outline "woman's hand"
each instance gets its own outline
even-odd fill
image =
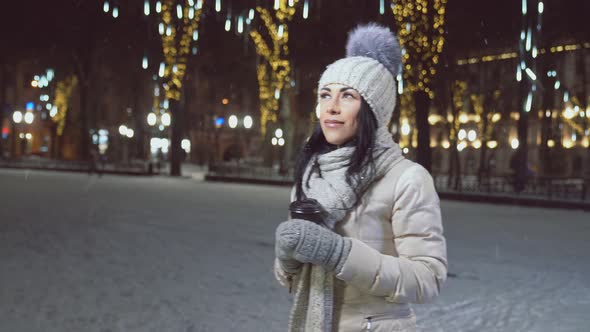
[[[342,237],[326,228],[309,221],[300,219],[295,219],[281,223],[277,228],[276,233],[276,243],[277,257],[280,259],[294,259],[302,263],[309,263],[323,266],[327,269],[338,273],[341,269],[349,254],[352,245],[350,239]]]

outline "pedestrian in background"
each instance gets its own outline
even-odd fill
[[[438,295],[447,275],[446,245],[442,225],[439,200],[430,174],[421,166],[405,158],[387,128],[396,102],[395,78],[401,66],[401,52],[396,38],[389,29],[373,24],[356,28],[350,33],[347,44],[347,56],[329,65],[320,78],[318,89],[319,123],[301,150],[295,170],[295,185],[291,193],[291,202],[319,202],[321,219],[312,221],[294,216],[276,227],[276,246],[275,275],[281,284],[291,289],[294,297],[289,322],[289,331],[321,332],[340,331],[416,331],[416,319],[410,304],[427,302]]]

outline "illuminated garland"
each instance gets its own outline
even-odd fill
[[[458,132],[459,132],[461,123],[460,118],[461,111],[463,110],[464,104],[463,98],[467,89],[467,83],[464,81],[455,81],[452,87],[453,93],[452,100],[454,109],[454,113],[448,115],[447,119],[447,123],[450,124],[449,129],[449,141],[456,141]],[[458,114],[455,118],[453,114]]]
[[[409,93],[424,91],[433,99],[434,94],[431,88],[432,79],[436,73],[435,67],[439,61],[439,57],[444,45],[444,40],[445,9],[447,0],[397,0],[393,2],[392,9],[398,28],[398,35],[400,43],[404,50],[402,54],[403,68],[403,77],[409,88]]]
[[[412,142],[411,135],[404,135],[402,130],[403,126],[406,124],[410,126],[410,133],[415,132],[411,128],[415,128],[415,117],[411,116],[414,114],[415,106],[413,100],[412,95],[405,93],[400,96],[400,126],[398,130],[402,131],[402,135],[399,136],[399,143],[402,148],[410,146]]]
[[[474,64],[482,62],[488,62],[504,60],[518,58],[518,52],[509,52],[493,55],[487,55],[479,57],[475,57],[457,60],[457,65],[463,65]],[[554,53],[568,52],[575,51],[581,49],[590,49],[590,43],[584,43],[582,44],[570,44],[553,46],[548,49],[542,48],[538,50],[538,53],[542,55],[546,54],[547,52]]]
[[[187,62],[193,34],[198,28],[202,10],[202,6],[191,6],[192,1],[183,1],[184,5],[176,4],[175,0],[165,0],[162,4],[160,18],[165,28],[165,32],[161,34],[162,46],[165,62],[164,79],[165,83],[163,85],[166,99],[172,99],[179,100],[181,96],[182,83],[186,72]],[[181,6],[182,17],[174,23],[173,16],[179,10],[177,6]],[[181,30],[177,32],[177,27]]]
[[[65,126],[66,116],[68,111],[69,105],[69,100],[71,96],[73,90],[76,86],[78,82],[77,77],[73,75],[57,83],[55,94],[55,98],[53,104],[57,109],[57,113],[52,118],[53,122],[57,123],[57,135],[62,136]]]
[[[489,141],[491,138],[493,133],[494,125],[498,120],[495,117],[495,113],[489,112],[485,115],[487,119],[487,126],[488,127],[484,128],[484,121],[477,121],[476,124],[482,141]],[[470,98],[473,105],[476,116],[480,119],[482,119],[484,115],[484,100],[485,96],[481,94],[480,95],[472,94]],[[495,90],[493,96],[494,102],[498,101],[501,95],[500,90]]]
[[[267,125],[270,122],[276,122],[278,118],[277,112],[279,109],[279,96],[289,79],[291,71],[289,56],[288,42],[289,36],[287,23],[291,20],[295,13],[295,6],[299,0],[279,0],[279,8],[271,12],[265,8],[259,6],[256,9],[260,17],[266,32],[270,39],[270,44],[265,40],[259,31],[251,30],[249,34],[253,41],[258,55],[263,59],[257,67],[257,77],[259,85],[259,91],[261,118],[261,134],[266,135]],[[293,6],[288,6],[290,1]]]
[[[560,113],[562,119],[566,123],[580,135],[582,136],[586,135],[586,128],[590,127],[590,114],[586,113],[590,110],[590,107],[586,109],[583,118],[579,110],[582,106],[574,95],[568,103],[568,105],[564,111]],[[582,124],[575,121],[581,119]],[[571,107],[573,104],[574,108]]]

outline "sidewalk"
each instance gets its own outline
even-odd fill
[[[15,160],[4,160],[0,159],[0,168],[15,169],[44,170],[53,171],[90,173],[90,163],[83,161],[75,161],[57,160],[35,157],[33,158],[26,158]],[[140,175],[147,176],[159,174],[153,172],[149,173],[148,163],[140,161],[135,161],[127,163],[97,163],[92,173],[99,174],[107,174],[130,175],[138,176]]]
[[[9,169],[19,169],[40,170],[66,172],[74,172],[89,173],[89,162],[54,160],[43,158],[29,158],[17,160],[4,160],[0,159],[0,169],[4,168]],[[150,174],[149,163],[142,161],[135,161],[131,163],[108,163],[103,166],[99,162],[92,174],[128,175],[135,176],[153,176],[160,175],[167,176],[170,172],[168,162],[163,162],[160,169],[156,169],[155,164]],[[181,176],[198,180],[204,180],[207,171],[207,167],[186,162],[181,165]]]
[[[438,195],[442,199],[471,202],[475,202],[506,205],[530,206],[535,207],[571,209],[578,209],[590,212],[590,201],[575,200],[551,199],[543,197],[536,197],[532,195],[512,193],[487,193],[465,192],[438,190],[437,188]],[[204,177],[205,181],[244,183],[292,187],[293,180],[265,178],[257,178],[238,176],[225,175],[212,173],[207,173]]]

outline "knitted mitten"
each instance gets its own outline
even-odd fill
[[[282,223],[277,227],[276,234],[276,242],[281,251],[300,262],[321,265],[337,274],[341,271],[342,267],[350,252],[352,244],[351,239],[342,237],[326,228],[309,221],[300,219],[294,219]]]
[[[283,249],[279,244],[278,237],[276,237],[275,242],[275,255],[279,262],[281,268],[286,272],[292,274],[296,274],[299,270],[302,265],[302,263],[294,259],[290,251],[288,252]]]

